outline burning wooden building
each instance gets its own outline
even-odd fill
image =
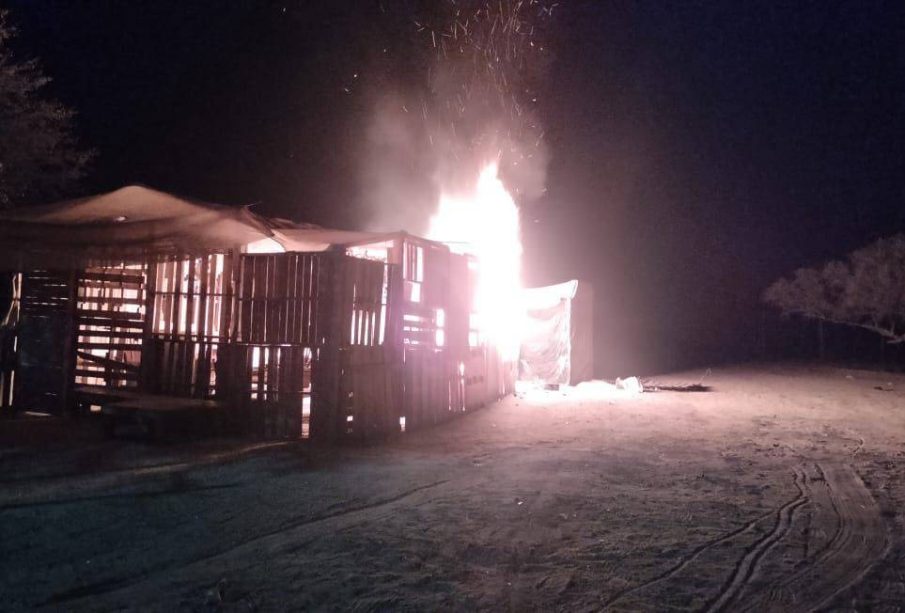
[[[452,253],[446,245],[404,233],[373,233],[330,230],[259,216],[247,209],[201,203],[132,185],[107,194],[47,206],[11,211],[0,217],[0,252],[14,287],[0,336],[0,412],[27,410],[49,413],[130,415],[153,425],[160,413],[191,413],[265,438],[308,438],[328,440],[386,434],[429,425],[495,400],[511,391],[516,367],[483,338],[475,312],[476,262],[471,256]]]

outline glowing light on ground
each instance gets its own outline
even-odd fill
[[[475,309],[478,314],[480,331],[484,338],[499,349],[505,359],[517,359],[523,326],[523,310],[521,298],[521,245],[518,207],[498,176],[497,163],[491,163],[482,170],[473,191],[462,196],[441,195],[438,210],[431,220],[428,238],[446,243],[455,251],[475,255],[479,265]]]

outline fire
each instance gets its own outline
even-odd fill
[[[506,359],[517,359],[521,339],[522,318],[521,295],[521,245],[518,207],[498,176],[498,165],[492,162],[482,169],[472,193],[464,197],[441,194],[438,212],[432,217],[428,237],[449,244],[453,250],[473,254],[479,263],[475,310],[478,314],[480,331],[484,338],[498,348]]]

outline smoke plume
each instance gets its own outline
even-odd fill
[[[453,195],[472,189],[482,166],[497,161],[503,181],[519,203],[524,204],[544,194],[548,155],[537,110],[543,80],[552,59],[543,39],[551,12],[540,0],[502,0],[417,3],[403,1],[384,11],[394,43],[382,48],[378,60],[386,76],[368,97],[373,110],[367,123],[361,168],[362,201],[369,214],[368,227],[375,230],[404,229],[414,233],[423,233],[442,193]]]

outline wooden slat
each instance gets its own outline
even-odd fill
[[[222,283],[221,292],[222,296],[220,334],[226,338],[232,338],[233,334],[233,302],[232,297],[237,290],[236,285],[236,262],[237,254],[231,251],[223,256],[224,269],[222,275]]]
[[[94,270],[88,270],[83,272],[79,275],[82,279],[90,281],[99,281],[105,284],[111,283],[143,286],[145,281],[144,276],[140,274],[135,274],[120,272],[109,272]]]
[[[313,268],[314,258],[306,255],[300,255],[298,259],[298,284],[296,294],[296,323],[298,327],[295,333],[294,337],[298,343],[312,345],[310,330],[311,317],[314,307],[314,300],[312,295],[313,279]]]
[[[73,370],[76,377],[92,377],[96,378],[117,380],[138,381],[138,373],[130,371],[119,371],[108,377],[108,371],[102,370],[92,370],[84,368],[77,368]]]
[[[101,280],[90,280],[83,277],[79,281],[79,288],[102,289],[109,288],[112,282],[109,282]],[[141,281],[142,277],[138,277],[140,281],[125,283],[116,283],[114,288],[125,290],[140,290],[144,287],[144,283]]]
[[[276,267],[275,286],[275,291],[278,302],[276,310],[276,325],[275,342],[284,342],[288,341],[288,335],[289,299],[288,294],[289,272],[292,258],[283,257],[275,258]]]
[[[270,312],[273,307],[273,301],[270,300],[273,289],[274,256],[270,255],[264,255],[262,259],[264,268],[263,278],[264,282],[263,293],[259,302],[258,307],[260,312],[258,321],[260,328],[260,333],[259,338],[261,343],[266,343],[270,342],[268,338],[268,319],[272,321],[273,317]]]
[[[194,344],[190,342],[177,343],[178,348],[179,362],[177,373],[179,376],[179,393],[187,395],[190,391],[193,368],[194,348]]]
[[[104,337],[114,339],[130,339],[141,340],[144,336],[143,332],[131,332],[113,329],[101,330],[90,330],[80,327],[77,333],[79,337]]]
[[[138,365],[111,359],[104,357],[81,351],[77,351],[76,354],[78,358],[84,361],[95,363],[106,368],[116,370],[124,370],[132,372],[138,372],[139,369]]]
[[[166,332],[172,335],[177,334],[179,330],[179,315],[182,291],[182,279],[184,271],[184,262],[181,260],[172,262],[172,275],[169,279],[171,287],[169,310],[169,315],[168,328]]]
[[[260,340],[263,344],[272,342],[268,328],[273,328],[274,318],[274,300],[272,300],[272,294],[274,287],[275,257],[271,255],[266,255],[262,258],[264,263],[265,269],[264,275],[265,283],[264,293],[259,303],[261,314],[260,322],[262,329]]]
[[[117,297],[101,296],[97,297],[93,296],[79,296],[77,299],[80,310],[88,310],[83,304],[99,304],[122,305],[144,305],[144,301],[142,297],[131,297],[127,298],[123,297]]]
[[[174,298],[172,283],[175,275],[174,271],[175,261],[165,261],[160,268],[160,278],[158,287],[159,291],[159,302],[157,308],[159,312],[159,325],[154,329],[164,334],[171,334],[172,310],[173,296]]]
[[[293,300],[290,310],[290,328],[288,334],[292,343],[305,344],[305,330],[304,325],[307,308],[308,298],[305,291],[307,280],[306,263],[309,257],[302,254],[296,254],[292,261],[292,278],[291,293]]]
[[[267,369],[267,389],[270,396],[267,401],[275,402],[279,402],[279,381],[281,361],[281,348],[275,346],[268,349],[269,361]]]
[[[192,324],[194,323],[195,307],[195,300],[194,285],[198,261],[194,258],[186,261],[187,275],[186,307],[185,318],[183,325],[183,331],[185,335],[190,337],[193,334],[192,329]]]
[[[21,297],[23,299],[45,299],[49,298],[54,299],[68,299],[68,287],[64,285],[60,286],[54,285],[46,285],[33,283],[23,290]]]
[[[252,292],[250,326],[250,340],[254,343],[263,343],[264,335],[263,324],[264,318],[262,310],[264,303],[263,299],[266,292],[266,260],[262,257],[258,256],[253,258],[252,263]]]
[[[243,256],[241,260],[241,272],[240,276],[241,284],[240,288],[241,296],[241,305],[238,322],[239,338],[242,342],[253,342],[252,329],[252,317],[253,311],[252,304],[252,300],[254,288],[254,260],[247,256]]]
[[[76,344],[78,348],[83,349],[121,350],[132,351],[141,351],[141,343],[136,343],[132,344],[126,343],[104,342],[98,342],[78,341]]]
[[[96,310],[84,308],[76,310],[75,317],[80,320],[91,319],[105,319],[115,321],[119,323],[142,323],[143,319],[142,314],[136,313],[108,310]]]
[[[210,332],[208,329],[208,312],[210,305],[208,293],[210,255],[201,258],[199,305],[198,327],[197,332],[199,336],[207,336]]]

